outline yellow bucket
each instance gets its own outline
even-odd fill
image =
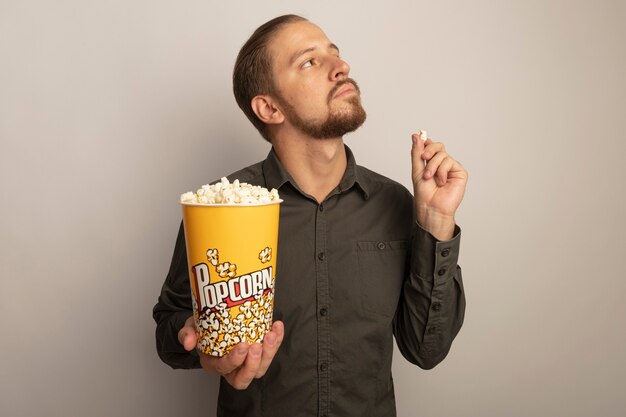
[[[261,342],[272,325],[280,203],[282,199],[269,204],[245,205],[203,204],[181,203],[182,208],[193,306],[198,342],[197,346],[200,351],[210,356],[224,356],[239,342]]]

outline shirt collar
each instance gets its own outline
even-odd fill
[[[272,148],[263,164],[263,172],[266,184],[268,189],[276,188],[278,190],[287,182],[291,183],[297,190],[300,190],[295,181],[282,165],[273,147]],[[367,176],[363,175],[359,175],[359,170],[352,152],[348,146],[344,144],[347,160],[347,164],[346,169],[338,187],[340,192],[346,191],[356,184],[361,190],[366,200],[369,198],[369,185]]]

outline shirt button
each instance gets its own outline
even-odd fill
[[[319,206],[319,210],[320,212],[324,210],[324,208],[323,204],[320,204]]]
[[[447,257],[449,255],[450,251],[450,250],[451,249],[447,248],[445,249],[441,252],[441,256],[443,257]]]
[[[446,273],[446,269],[444,268],[442,268],[438,270],[438,275],[441,276],[445,274]]]
[[[320,311],[320,315],[322,316],[326,316],[328,312],[326,308],[321,308]]]
[[[435,311],[440,311],[442,306],[440,302],[435,302],[434,304],[433,302],[432,309]]]
[[[328,364],[324,362],[320,366],[320,370],[323,372],[327,371],[328,367]]]
[[[380,250],[384,250],[386,246],[384,242],[379,242],[377,245],[378,249]]]
[[[319,252],[318,255],[318,259],[321,261],[323,261],[325,257],[325,253],[323,252]]]
[[[431,326],[430,328],[429,326],[428,332],[429,334],[433,334],[437,332],[437,330],[438,330],[436,326]]]

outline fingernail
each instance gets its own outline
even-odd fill
[[[250,352],[253,356],[259,356],[261,353],[261,345],[257,343],[254,343],[252,347],[251,345]]]
[[[237,353],[241,355],[245,354],[247,350],[245,346],[244,346],[237,348]]]
[[[413,135],[412,138],[412,142],[414,145],[417,144],[417,139],[415,135]]]
[[[275,344],[276,340],[276,336],[273,334],[272,333],[268,333],[265,338],[265,342],[270,346],[272,346]]]

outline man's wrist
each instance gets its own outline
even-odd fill
[[[455,224],[454,216],[445,215],[429,210],[417,210],[417,221],[420,226],[434,236],[437,240],[442,241],[450,240],[454,236]]]

